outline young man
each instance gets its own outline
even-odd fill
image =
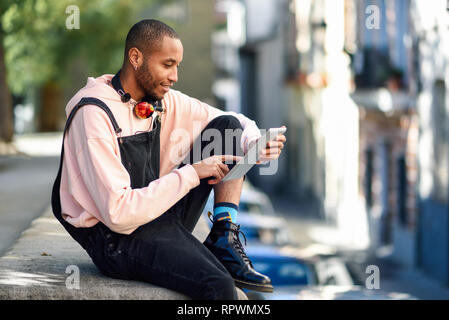
[[[272,291],[270,279],[254,270],[239,239],[239,226],[235,223],[243,180],[220,181],[230,171],[226,162],[235,161],[261,136],[255,123],[242,115],[219,110],[170,88],[178,79],[177,69],[183,58],[182,43],[173,29],[158,20],[143,20],[133,26],[127,35],[123,66],[116,75],[104,75],[98,78],[88,78],[87,84],[68,103],[66,109],[68,117],[65,130],[60,169],[53,188],[52,200],[53,212],[69,233],[88,253],[100,271],[111,277],[145,281],[184,293],[195,299],[236,299],[235,285],[261,291]],[[199,218],[212,187],[215,195],[214,224],[204,244],[198,241],[191,233]],[[277,159],[286,139],[282,134],[262,152],[263,160]],[[213,142],[219,146],[204,157],[208,144],[203,135],[211,130],[220,134],[223,138]],[[230,139],[233,144],[229,155],[225,153]],[[229,139],[229,130],[239,133]]]

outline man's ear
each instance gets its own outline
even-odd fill
[[[129,62],[134,69],[136,69],[142,65],[143,61],[143,55],[141,51],[137,48],[135,47],[133,47],[129,49],[128,54],[128,58]]]

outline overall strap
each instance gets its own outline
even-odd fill
[[[54,212],[61,212],[61,206],[59,198],[59,190],[62,170],[64,150],[64,143],[65,135],[68,130],[73,119],[76,113],[82,106],[89,105],[95,105],[99,107],[105,111],[109,118],[112,124],[117,135],[122,131],[108,106],[102,101],[96,98],[90,97],[84,97],[77,103],[70,113],[67,119],[64,130],[63,134],[61,151],[59,168],[57,176],[53,187],[52,196],[52,204]],[[58,217],[58,219],[62,219],[62,217]]]
[[[89,105],[95,105],[99,107],[104,110],[110,119],[117,135],[122,131],[108,106],[102,101],[96,98],[90,97],[84,97],[77,103],[70,113],[66,122],[63,135],[61,152],[60,161],[60,170],[62,167],[63,158],[64,150],[64,141],[65,135],[68,130],[71,123],[76,113],[82,106]]]
[[[109,108],[104,102],[96,98],[90,97],[83,97],[72,110],[67,119],[64,131],[65,133],[68,129],[76,113],[82,106],[87,105],[95,105],[99,107],[104,110],[110,119],[114,128],[114,131],[118,134],[122,131]]]

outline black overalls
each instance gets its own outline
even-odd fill
[[[61,215],[60,188],[64,150],[64,139],[63,142],[59,170],[52,190],[52,206],[54,215],[69,233],[87,252],[102,273],[113,278],[127,279],[144,281],[183,293],[195,299],[237,299],[234,281],[225,268],[209,250],[191,234],[200,216],[212,188],[205,178],[201,180],[200,185],[193,189],[166,212],[156,219],[138,228],[130,235],[120,234],[112,231],[100,221],[92,228],[76,228],[64,220]],[[104,110],[110,118],[118,138],[122,164],[129,173],[132,189],[145,187],[152,181],[159,178],[160,153],[160,134],[161,126],[160,119],[157,118],[151,131],[124,137],[119,136],[121,130],[111,111],[101,100],[94,98],[83,98],[72,110],[67,120],[64,131],[64,138],[77,111],[85,105],[96,105]],[[221,116],[212,120],[203,131],[209,128],[218,129],[223,135],[225,129],[241,129],[240,122],[233,116]],[[238,154],[239,138],[236,136],[234,154]],[[201,141],[201,150],[207,144]],[[189,157],[193,160],[192,151]]]

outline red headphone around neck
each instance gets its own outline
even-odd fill
[[[133,109],[135,114],[137,118],[142,119],[147,119],[151,117],[155,111],[163,112],[164,110],[161,104],[161,100],[153,100],[147,97],[144,97],[143,101],[135,104]],[[120,75],[120,69],[116,75],[112,78],[111,83],[115,90],[117,91],[121,98],[121,101],[125,103],[131,99],[131,95],[123,90],[121,83],[119,73]]]
[[[156,109],[155,108],[152,103],[146,102],[145,101],[143,102],[137,103],[134,107],[134,114],[140,119],[145,119],[150,118]]]

